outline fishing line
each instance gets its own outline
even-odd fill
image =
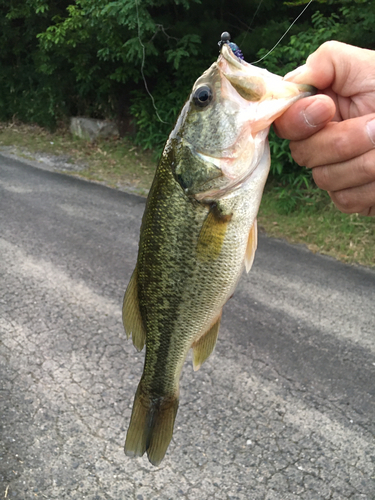
[[[271,50],[264,55],[263,57],[258,60],[251,63],[252,64],[256,64],[260,62],[268,56],[279,44],[286,35],[290,30],[293,26],[303,14],[307,9],[309,6],[313,1],[314,0],[310,0],[303,10],[302,11],[292,23],[286,31],[274,46]]]
[[[157,108],[155,102],[154,98],[148,87],[147,81],[144,73],[145,57],[145,46],[142,41],[141,36],[140,24],[139,15],[138,4],[138,0],[135,0],[136,12],[137,23],[138,39],[142,49],[141,73],[145,88],[148,94],[151,99],[156,115],[158,119],[161,123],[168,124],[168,122],[164,121],[160,116]],[[299,14],[286,31],[273,47],[260,59],[251,63],[252,64],[256,64],[260,62],[268,56],[279,44],[287,34],[293,26],[303,14],[314,0],[310,0],[300,14]],[[249,27],[247,31],[248,32],[257,14],[259,9],[263,2],[263,0],[260,0],[258,4],[257,8],[254,14]],[[245,36],[246,39],[247,32]]]
[[[249,32],[249,28],[250,29],[257,14],[264,0],[260,0],[260,2],[259,2],[255,12],[250,22],[250,24],[248,30]]]
[[[248,26],[244,36],[242,40],[241,41],[241,45],[245,41],[253,23],[256,16],[264,0],[260,0],[251,20],[249,25]]]
[[[138,8],[138,0],[135,0],[136,12],[137,19],[138,35],[138,39],[140,44],[142,48],[142,52],[141,73],[145,88],[148,94],[152,101],[153,106],[158,119],[161,123],[168,124],[168,122],[165,122],[160,116],[154,100],[154,98],[149,89],[147,83],[144,72],[145,58],[145,47],[143,43],[141,38],[140,25],[139,15]]]

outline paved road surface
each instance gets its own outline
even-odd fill
[[[241,280],[238,290],[225,309],[219,340],[215,353],[196,374],[188,360],[183,371],[180,406],[173,440],[162,466],[155,468],[145,459],[128,459],[122,452],[135,389],[141,374],[143,358],[126,339],[121,324],[120,312],[123,293],[135,262],[140,221],[144,206],[144,199],[68,177],[45,171],[2,157],[0,163],[0,394],[1,400],[0,499],[30,499],[239,500],[375,499],[375,273],[363,268],[351,267],[276,240],[261,236],[253,271]]]

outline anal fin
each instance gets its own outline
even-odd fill
[[[125,331],[128,339],[132,335],[133,344],[139,352],[142,350],[145,344],[146,338],[146,334],[141,315],[139,307],[137,288],[137,267],[136,267],[131,278],[124,296],[122,315]]]
[[[249,272],[252,266],[254,259],[258,241],[257,230],[257,219],[255,219],[252,227],[251,228],[249,233],[247,246],[245,256],[245,268],[247,273]]]
[[[221,311],[218,318],[208,331],[201,336],[192,346],[193,350],[193,365],[194,371],[197,371],[203,363],[210,355],[213,351],[216,344],[221,318]]]

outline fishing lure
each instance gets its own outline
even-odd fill
[[[218,43],[221,52],[221,49],[224,44],[228,44],[235,56],[239,58],[240,59],[244,60],[244,56],[243,56],[242,52],[238,46],[238,45],[233,42],[230,41],[231,37],[229,33],[224,31],[221,35],[221,39]]]

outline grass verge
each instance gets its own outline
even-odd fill
[[[279,201],[274,189],[266,188],[262,201],[258,219],[260,224],[269,236],[285,239],[291,243],[304,244],[314,253],[318,252],[330,256],[347,263],[363,265],[369,267],[375,267],[375,217],[362,217],[356,214],[342,214],[328,198],[325,203],[321,203],[317,206],[305,206],[287,214],[280,213]]]
[[[65,173],[82,177],[92,181],[100,182],[112,187],[128,190],[146,196],[155,172],[156,164],[152,152],[146,152],[136,146],[128,139],[123,139],[114,138],[98,141],[92,143],[72,136],[64,127],[53,133],[34,125],[0,123],[0,148],[11,148],[17,155],[32,160],[38,159],[38,155],[42,154],[64,160],[72,166],[70,170],[64,169]]]
[[[0,123],[0,150],[8,147],[19,156],[35,160],[39,154],[49,155],[53,158],[64,158],[64,161],[72,165],[72,169],[67,173],[105,184],[111,187],[146,195],[152,181],[156,166],[156,162],[152,153],[143,151],[127,139],[111,139],[90,143],[84,140],[73,138],[67,130],[61,129],[54,133],[49,132],[36,126]],[[269,184],[264,193],[258,219],[260,225],[269,236],[282,238],[292,243],[305,244],[311,251],[329,255],[346,263],[359,264],[369,267],[375,267],[375,218],[366,218],[355,215],[348,215],[340,213],[329,200],[320,194],[315,202],[300,207],[292,212],[284,213],[280,208],[280,202],[277,190]]]

